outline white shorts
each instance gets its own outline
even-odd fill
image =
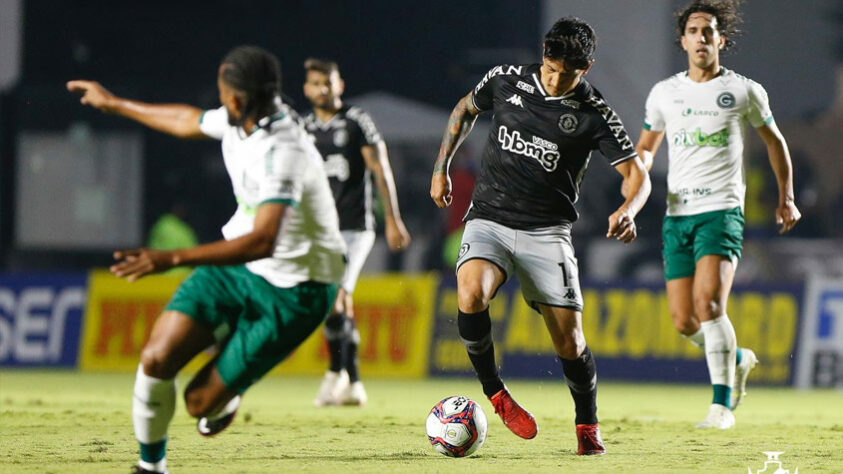
[[[523,298],[532,307],[538,311],[537,304],[567,308],[582,311],[583,302],[579,282],[577,262],[571,240],[571,225],[567,224],[531,230],[516,230],[494,222],[482,219],[472,219],[466,224],[457,263],[457,271],[464,262],[474,259],[481,259],[489,261],[498,266],[504,273],[507,279],[514,274],[520,283]]]
[[[347,262],[346,271],[341,284],[348,294],[352,294],[356,285],[357,279],[373,246],[375,239],[375,232],[371,230],[348,230],[340,232],[346,244],[347,248]]]

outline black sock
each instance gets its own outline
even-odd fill
[[[467,314],[459,310],[458,317],[458,324],[459,334],[467,350],[469,358],[482,385],[484,393],[489,398],[505,387],[499,375],[495,360],[494,346],[491,334],[491,323],[488,308],[479,312]]]
[[[324,331],[328,347],[330,361],[329,370],[335,372],[341,371],[343,367],[343,356],[346,337],[344,335],[345,316],[341,314],[332,314],[326,317]]]
[[[351,332],[350,336],[346,338],[346,344],[344,352],[344,366],[349,376],[349,382],[352,383],[359,381],[359,362],[358,357],[359,333],[356,326],[356,321],[352,318],[348,318],[349,323],[351,328]]]
[[[596,367],[591,350],[587,346],[582,354],[574,360],[559,358],[562,364],[564,375],[575,404],[576,418],[576,424],[592,424],[597,423],[597,407],[596,402],[597,386]]]

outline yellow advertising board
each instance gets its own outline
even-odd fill
[[[83,325],[79,365],[82,370],[101,371],[133,371],[137,369],[141,349],[149,337],[155,321],[183,279],[185,274],[148,276],[132,283],[115,277],[105,270],[94,270],[89,274],[88,289],[88,298]],[[187,370],[196,371],[209,357],[201,356],[188,365]]]
[[[359,351],[361,372],[367,376],[410,377],[424,377],[427,372],[435,296],[438,283],[436,274],[419,275],[365,276],[359,279],[354,295],[356,319],[361,336]],[[134,371],[137,367],[141,349],[148,339],[155,321],[183,279],[183,275],[164,275],[147,277],[132,283],[116,278],[104,270],[97,270],[90,273],[79,365],[81,369],[93,371]],[[322,374],[327,368],[328,354],[321,327],[289,357],[271,372],[277,374]],[[185,368],[185,372],[196,372],[211,356],[203,352]]]
[[[584,302],[582,324],[589,346],[597,358],[601,376],[607,379],[648,380],[690,382],[707,380],[704,353],[678,334],[671,321],[665,290],[659,286],[642,286],[626,283],[584,286],[583,291]],[[798,287],[762,287],[738,287],[730,295],[728,309],[740,346],[753,349],[761,362],[752,373],[753,382],[785,385],[791,381],[799,317],[800,299]],[[555,351],[542,317],[524,302],[517,284],[509,283],[500,289],[489,307],[499,363],[515,373],[528,377],[556,376],[549,373],[558,368]],[[453,320],[457,310],[457,292],[454,280],[443,280],[434,322],[431,375],[465,375],[473,372]]]
[[[422,377],[427,375],[429,348],[431,344],[432,325],[438,279],[435,274],[396,275],[382,276],[363,276],[359,279],[354,292],[354,312],[361,338],[361,342],[358,350],[361,373],[367,376],[404,377]],[[321,327],[287,359],[270,373],[316,375],[324,373],[328,365],[328,352]]]

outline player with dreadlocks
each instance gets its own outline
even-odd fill
[[[741,255],[744,221],[745,178],[743,172],[743,133],[747,124],[754,127],[766,145],[769,160],[778,184],[779,198],[775,215],[782,233],[789,231],[801,217],[794,201],[792,165],[787,146],[773,119],[766,91],[760,84],[720,65],[720,54],[732,47],[741,21],[736,2],[728,0],[697,0],[677,12],[676,42],[687,54],[689,68],[656,84],[647,98],[645,121],[637,148],[648,170],[664,137],[668,137],[667,209],[662,231],[666,287],[669,309],[676,329],[704,351],[713,390],[713,399],[706,417],[697,427],[727,429],[735,425],[733,411],[743,399],[748,374],[758,361],[752,350],[738,347],[735,332],[726,310],[737,263]]]
[[[186,388],[184,396],[187,411],[198,419],[197,428],[201,435],[210,436],[222,431],[232,420],[245,391],[296,348],[321,324],[336,298],[338,284],[345,272],[345,246],[338,225],[338,218],[322,159],[304,130],[293,120],[280,100],[280,65],[273,55],[258,47],[240,46],[225,55],[216,76],[222,108],[206,111],[184,104],[153,105],[114,96],[95,81],[69,81],[68,90],[83,93],[81,102],[103,111],[127,117],[156,130],[184,138],[211,137],[222,141],[223,159],[239,206],[222,231],[225,240],[174,251],[143,249],[117,251],[111,272],[130,281],[180,265],[197,267],[181,285],[157,321],[142,351],[134,388],[133,417],[135,434],[140,446],[140,456],[135,473],[166,473],[165,450],[168,426],[175,410],[175,375],[197,354],[217,341],[221,352],[199,371]]]

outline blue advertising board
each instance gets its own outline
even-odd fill
[[[32,367],[39,366],[75,367],[77,363],[82,315],[87,297],[86,292],[87,273],[57,274],[29,273],[0,273],[0,366]]]
[[[809,280],[806,292],[797,375],[797,385],[804,388],[817,387],[843,389],[843,279],[816,277]]]

